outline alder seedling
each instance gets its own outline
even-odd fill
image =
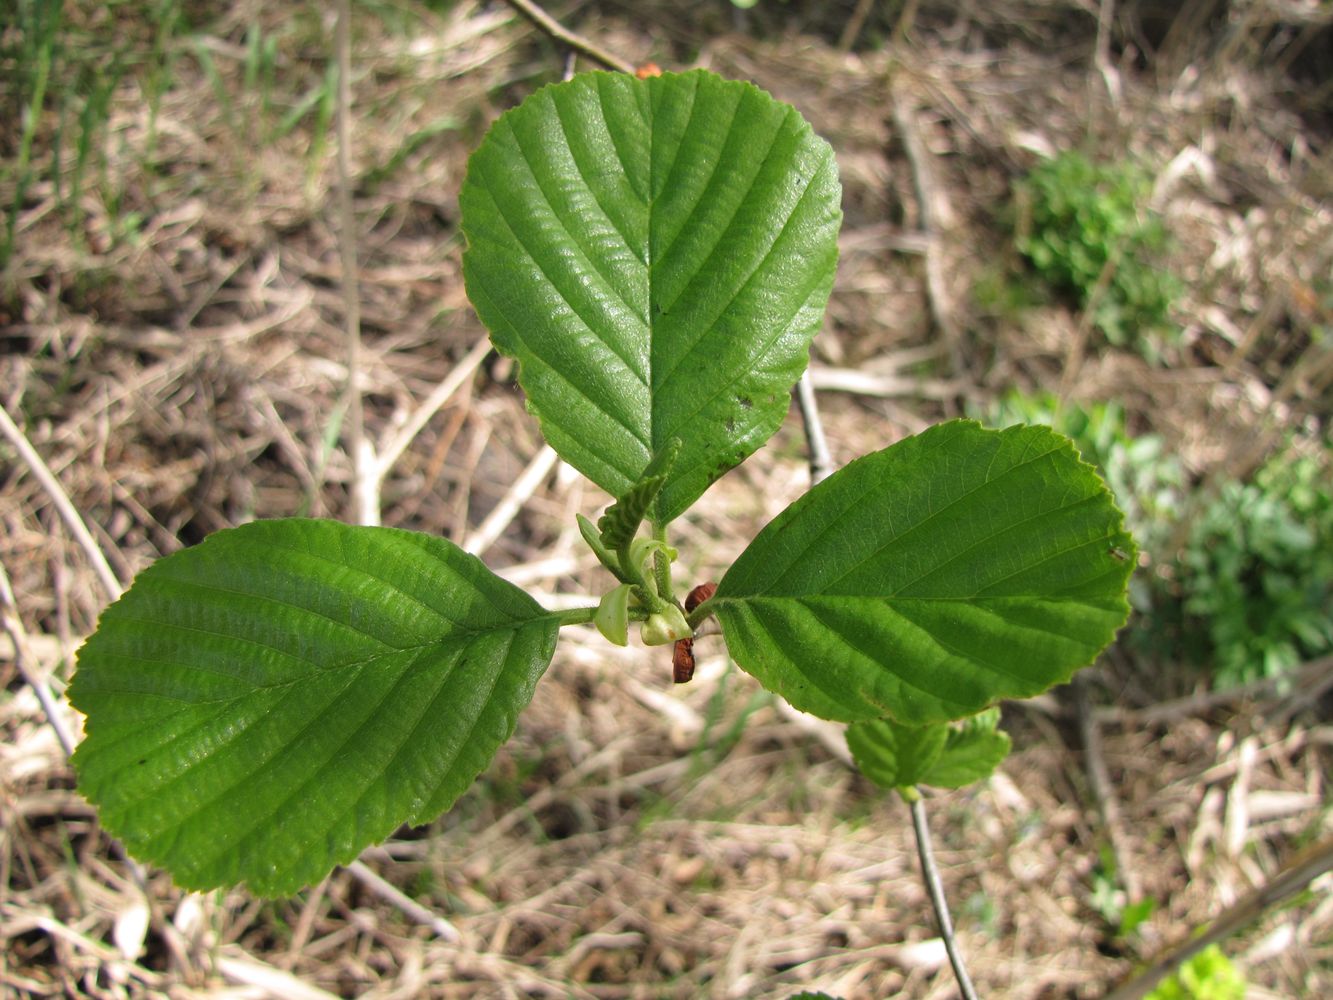
[[[606,594],[596,606],[552,612],[448,541],[428,534],[307,519],[263,520],[221,532],[144,570],[82,648],[69,697],[86,718],[86,738],[74,757],[81,789],[134,856],[164,866],[181,886],[198,890],[244,882],[260,895],[292,894],[408,823],[425,824],[453,805],[507,739],[553,656],[560,628],[594,625],[611,641],[671,645],[679,660],[702,621],[714,618],[737,665],[802,711],[853,725],[850,743],[868,774],[891,787],[974,781],[1004,756],[991,705],[1042,692],[1092,661],[1124,622],[1135,547],[1104,484],[1066,440],[1043,426],[991,431],[969,421],[948,421],[846,465],[778,515],[718,580],[715,592],[688,610],[676,595],[670,527],[713,482],[760,447],[783,421],[832,287],[842,211],[834,154],[797,112],[753,86],[700,71],[644,79],[594,72],[539,90],[497,121],[472,158],[461,196],[467,292],[501,352],[516,359],[529,406],[554,450],[615,499],[596,524],[580,519],[582,535],[608,573]]]

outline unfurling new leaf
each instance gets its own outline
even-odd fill
[[[870,779],[883,787],[896,789],[918,785],[958,788],[987,777],[1004,758],[1010,749],[1010,738],[997,728],[1000,717],[999,709],[991,709],[953,724],[935,724],[919,727],[901,725],[888,719],[857,722],[850,725],[845,736],[858,768]]]

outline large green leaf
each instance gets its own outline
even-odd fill
[[[637,482],[653,454],[675,436],[684,446],[655,502],[654,521],[666,522],[686,509],[712,482],[759,447],[778,427],[788,407],[788,392],[806,365],[810,340],[820,324],[835,270],[841,196],[833,153],[796,111],[749,84],[697,71],[639,80],[622,74],[590,73],[538,91],[498,120],[471,159],[461,194],[462,225],[468,241],[463,268],[469,295],[498,349],[520,360],[520,381],[547,440],[569,462],[617,498]]]
[[[964,717],[1004,697],[1028,697],[1065,680],[1096,657],[1128,616],[1125,589],[1136,551],[1109,493],[1092,468],[1081,462],[1069,441],[1043,426],[990,431],[971,421],[947,422],[850,464],[821,483],[769,524],[723,577],[712,603],[731,653],[740,665],[800,709],[840,721],[887,717],[914,726]]]
[[[279,520],[223,531],[148,568],[103,616],[97,630],[82,648],[69,696],[86,717],[86,737],[74,757],[82,792],[100,807],[103,824],[136,855],[167,867],[179,884],[195,890],[246,881],[257,893],[284,894],[317,880],[405,822],[424,823],[448,808],[478,775],[509,735],[553,653],[559,620],[451,543],[421,534],[313,520]]]

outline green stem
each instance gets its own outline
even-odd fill
[[[657,592],[662,599],[669,603],[674,603],[674,597],[669,560],[665,552],[658,550],[654,555],[654,570]],[[666,523],[653,523],[653,537],[664,545],[667,545]]]
[[[575,626],[592,623],[599,608],[594,607],[582,607],[553,612],[559,621],[559,627]],[[630,607],[628,611],[628,620],[638,622],[645,621],[649,614],[648,609]]]
[[[586,624],[591,624],[598,610],[596,606],[569,609],[555,613],[561,627]]]
[[[581,534],[585,542],[594,553],[600,563],[618,579],[623,583],[634,582],[625,578],[619,557],[611,552],[601,543],[600,534],[590,520],[581,514],[576,514],[576,521]]]

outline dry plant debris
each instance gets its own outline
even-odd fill
[[[813,370],[835,459],[846,460],[1014,385],[1124,403],[1133,426],[1159,432],[1203,479],[1259,462],[1289,428],[1329,420],[1333,354],[1307,331],[1329,322],[1333,211],[1327,91],[1295,92],[1284,76],[1329,37],[1329,16],[1312,4],[1132,4],[1118,21],[1114,88],[1094,63],[1095,5],[1055,0],[875,5],[851,33],[841,4],[765,4],[740,15],[724,4],[576,4],[558,13],[631,63],[698,64],[752,80],[798,106],[838,151],[848,210],[838,283]],[[672,691],[664,656],[575,640],[557,660],[512,743],[453,812],[366,853],[363,863],[290,900],[182,895],[158,872],[139,885],[78,795],[9,629],[0,639],[0,992],[17,997],[785,997],[806,986],[849,998],[953,995],[917,872],[906,810],[877,796],[843,758],[699,640],[696,681]],[[241,2],[211,13],[185,8],[168,38],[167,78],[125,71],[107,97],[78,202],[67,201],[77,151],[47,114],[37,122],[12,255],[0,280],[0,402],[49,465],[122,581],[160,555],[251,516],[348,516],[351,463],[340,446],[346,378],[328,119],[319,115],[333,25],[320,7]],[[1091,902],[1106,840],[1063,700],[1005,711],[1019,749],[990,784],[930,800],[939,856],[968,962],[984,996],[1089,998],[1274,873],[1295,847],[1330,833],[1327,664],[1304,701],[1255,694],[1146,715],[1166,693],[1120,652],[1096,676],[1101,750],[1119,818],[1118,854],[1158,909],[1130,945],[1116,939]],[[449,5],[358,5],[353,88],[367,431],[384,449],[461,364],[476,368],[427,418],[384,480],[384,520],[484,546],[489,563],[555,606],[604,586],[572,523],[605,502],[573,472],[548,458],[503,363],[484,356],[460,278],[456,196],[467,155],[494,114],[563,69],[561,50],[504,5],[463,0]],[[1099,348],[1067,311],[1050,308],[1013,320],[986,314],[970,293],[1004,251],[996,217],[1013,177],[1044,152],[1075,147],[1134,154],[1160,166],[1156,196],[1178,239],[1183,339],[1165,367]],[[0,548],[28,670],[60,688],[107,595],[43,486],[11,447],[0,445]],[[680,529],[692,582],[708,578],[806,484],[801,432],[792,425],[767,450],[716,486]],[[1231,948],[1260,997],[1333,995],[1333,898],[1328,875],[1305,897],[1260,922]],[[67,39],[149,62],[155,41],[133,4],[65,6]],[[16,204],[21,113],[0,123],[0,203]],[[1204,30],[1214,8],[1237,18],[1228,34]],[[428,912],[391,902],[384,881]]]

